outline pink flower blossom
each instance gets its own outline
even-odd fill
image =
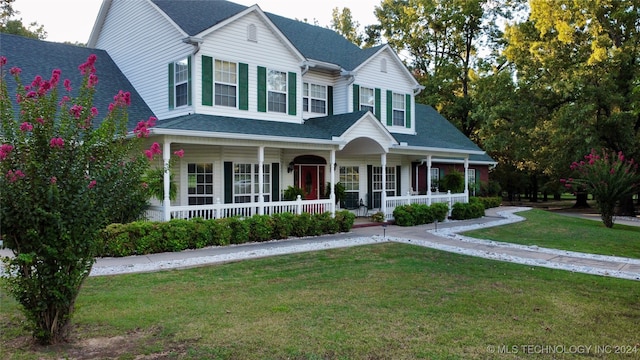
[[[78,104],[71,106],[70,113],[77,119],[79,119],[81,115],[83,108],[81,105],[76,105]]]
[[[58,148],[62,149],[64,146],[64,139],[60,138],[62,137],[58,137],[56,138],[52,138],[50,141],[50,147],[53,148]]]
[[[91,189],[95,187],[97,182],[95,181],[97,180],[91,180],[89,184],[88,183],[88,188]]]
[[[182,149],[179,150],[174,152],[174,154],[180,158],[182,158],[184,155],[184,150]]]
[[[10,70],[10,74],[14,76],[16,76],[20,75],[22,71],[21,68],[17,67],[12,67]]]
[[[152,151],[147,149],[148,150],[144,150],[144,155],[149,159],[147,160],[152,161],[154,156],[154,155]]]
[[[94,74],[96,71],[94,65],[97,58],[96,54],[92,54],[88,57],[86,62],[78,66],[78,68],[83,76],[89,74]]]
[[[95,86],[98,82],[98,77],[94,74],[90,74],[92,75],[89,75],[87,86],[89,88],[94,88]]]
[[[96,107],[92,107],[91,110],[91,115],[94,117],[98,115],[98,109]]]
[[[0,147],[0,160],[4,160],[14,148],[12,145],[8,144],[2,144]]]
[[[72,91],[71,82],[69,79],[65,79],[63,83],[64,86],[67,91],[70,92]]]
[[[13,183],[20,179],[24,178],[26,176],[21,170],[17,170],[13,171],[14,170],[9,170],[6,175],[6,177],[10,183]]]
[[[23,122],[20,126],[20,130],[24,132],[31,131],[33,130],[33,125],[31,123],[27,122]]]
[[[62,106],[68,102],[72,100],[71,99],[70,97],[65,95],[65,96],[62,97],[59,103],[60,106]]]
[[[50,178],[50,183],[52,184],[56,184],[57,182],[57,178],[54,176]]]
[[[52,75],[51,78],[49,82],[52,87],[58,86],[57,85],[58,83],[60,78],[61,72],[61,70],[59,69],[55,69],[52,71]]]
[[[2,66],[6,65],[7,61],[7,58],[3,56],[0,56],[0,66]]]

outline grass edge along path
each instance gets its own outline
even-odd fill
[[[554,249],[595,254],[640,259],[640,226],[631,226],[619,224],[615,224],[613,228],[606,228],[602,222],[562,215],[539,209],[533,209],[515,213],[527,220],[512,224],[469,231],[459,234],[469,237],[523,245],[544,247]]]
[[[548,359],[551,355],[541,349],[558,352],[563,359],[583,358],[586,352],[595,358],[609,358],[617,345],[629,351],[615,359],[639,358],[640,292],[637,282],[489,260],[397,243],[385,243],[357,247],[288,255],[183,270],[88,278],[80,294],[74,319],[77,341],[64,347],[49,349],[35,349],[21,341],[28,333],[19,330],[20,316],[15,304],[0,289],[0,327],[0,352],[3,359],[111,358],[115,359],[156,358],[153,354],[166,354],[160,358],[193,359],[502,359],[524,356],[528,359]],[[570,353],[579,347],[584,353]]]

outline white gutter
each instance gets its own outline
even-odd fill
[[[170,136],[172,135],[177,136],[227,139],[265,141],[283,142],[309,144],[334,145],[341,145],[343,141],[328,140],[308,138],[298,138],[275,136],[268,136],[260,135],[259,139],[256,138],[257,134],[225,133],[188,130],[180,130],[156,128],[150,128],[150,134]]]
[[[435,152],[444,153],[472,155],[483,155],[487,152],[480,150],[465,150],[445,148],[424,147],[414,146],[410,146],[394,145],[391,149],[405,150],[409,150],[425,152]]]

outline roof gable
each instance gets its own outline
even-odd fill
[[[98,121],[102,120],[107,113],[109,104],[113,101],[113,96],[121,90],[131,92],[131,105],[128,110],[129,118],[128,128],[133,129],[140,120],[145,120],[154,115],[133,86],[116,65],[106,51],[65,44],[32,39],[19,36],[0,33],[0,55],[7,58],[7,67],[17,66],[22,69],[21,78],[24,84],[30,83],[37,74],[46,79],[50,77],[54,69],[61,69],[61,79],[69,79],[73,90],[72,95],[76,97],[83,78],[77,67],[86,61],[89,55],[93,54],[97,55],[96,68],[96,74],[98,78],[98,83],[95,88],[94,105],[99,110]],[[8,79],[7,83],[9,94],[15,94],[16,86],[14,79]],[[19,109],[14,101],[14,110]]]

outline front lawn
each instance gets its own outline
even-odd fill
[[[589,253],[634,258],[640,258],[640,227],[615,224],[613,228],[606,228],[602,222],[571,217],[537,209],[516,213],[528,220],[508,225],[465,232],[463,235],[471,237],[527,245],[535,245],[543,247]]]
[[[88,278],[78,299],[73,343],[49,349],[34,348],[26,341],[28,333],[20,329],[21,317],[13,300],[0,291],[0,359],[108,358],[113,359],[515,359],[550,359],[549,350],[570,352],[579,346],[594,358],[611,358],[614,354],[610,352],[622,346],[633,353],[624,355],[615,354],[616,359],[640,357],[640,287],[638,282],[493,261],[397,243],[375,245],[274,257],[184,270]],[[562,353],[557,358],[579,358],[583,355]]]

